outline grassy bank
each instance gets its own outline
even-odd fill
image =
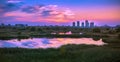
[[[0,61],[3,62],[120,62],[120,49],[118,48],[112,48],[105,46],[98,46],[90,45],[92,46],[88,45],[90,46],[86,45],[68,45],[64,46],[60,47],[62,48],[55,49],[51,48],[47,49],[29,49],[13,48],[0,48]]]
[[[84,38],[82,37],[87,38],[99,38],[106,37],[104,38],[109,37],[108,35],[104,35],[100,34],[102,35],[94,34],[83,34],[79,35],[81,34],[76,34],[66,35],[52,34],[35,34],[33,35],[13,35],[15,36],[11,35],[1,35],[0,38],[2,40],[14,39],[15,38],[20,39],[31,38],[35,38],[33,37],[37,38],[35,37],[40,38],[46,37],[49,38]]]
[[[56,38],[54,37],[59,38],[66,38],[64,37],[75,38],[88,37],[92,38],[91,37],[93,38],[94,37],[99,37],[101,38],[106,37],[104,38],[109,37],[118,37],[116,36],[120,33],[115,31],[117,30],[110,30],[99,28],[95,29],[97,28],[82,28],[68,27],[60,27],[54,26],[56,27],[51,27],[47,26],[49,27],[45,27],[39,26],[40,27],[34,26],[29,26],[27,27],[22,28],[18,27],[20,28],[16,27],[1,27],[0,30],[0,39],[7,39],[20,38],[21,40],[21,38],[25,39],[23,38],[38,37],[51,37],[49,38],[53,37]],[[66,32],[70,32],[72,33],[71,35],[67,35],[65,34]],[[50,33],[52,33],[57,33],[54,35]],[[60,35],[60,33],[64,33],[63,35]],[[83,33],[82,35],[79,33]]]
[[[102,38],[103,42],[108,43],[107,47],[108,46],[114,48],[120,48],[120,39],[115,37],[111,37],[107,38]]]

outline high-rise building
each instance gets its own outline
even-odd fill
[[[73,22],[73,27],[75,27],[75,22]]]
[[[80,27],[80,23],[81,22],[77,21],[77,27]]]
[[[91,22],[90,24],[90,28],[93,28],[94,26],[94,22]]]
[[[89,28],[89,23],[87,19],[85,22],[85,28]]]
[[[84,22],[82,22],[81,25],[82,28],[84,28]]]

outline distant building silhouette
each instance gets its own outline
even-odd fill
[[[77,27],[80,27],[80,23],[81,22],[77,21]]]
[[[73,22],[73,27],[75,27],[75,22]]]
[[[73,22],[72,26],[74,27],[87,28],[94,28],[95,27],[94,22],[90,22],[87,20],[86,19],[84,23],[83,21],[80,25],[80,21]]]
[[[84,22],[82,22],[81,25],[82,28],[84,28]]]
[[[90,24],[90,28],[93,28],[94,26],[94,22],[91,22]]]
[[[28,27],[27,26],[27,24],[15,24],[15,27],[22,28]]]
[[[85,20],[85,28],[89,28],[89,24],[88,20]]]
[[[5,26],[5,24],[3,23],[1,23],[1,26]]]

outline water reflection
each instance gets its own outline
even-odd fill
[[[32,39],[24,39],[20,40],[20,41],[16,39],[8,40],[0,40],[0,46],[1,48],[6,47],[10,48],[13,47],[28,48],[57,48],[63,45],[72,44],[79,44],[94,45],[99,45],[97,46],[102,45],[106,44],[103,42],[102,43],[102,39],[95,41],[91,38],[34,38]]]

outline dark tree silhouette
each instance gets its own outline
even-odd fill
[[[101,29],[99,28],[93,28],[92,32],[93,31],[95,33],[100,33],[101,31]]]
[[[35,27],[31,27],[30,30],[31,31],[36,31],[36,28]]]
[[[118,27],[114,30],[116,30],[116,32],[120,32],[120,27]]]

